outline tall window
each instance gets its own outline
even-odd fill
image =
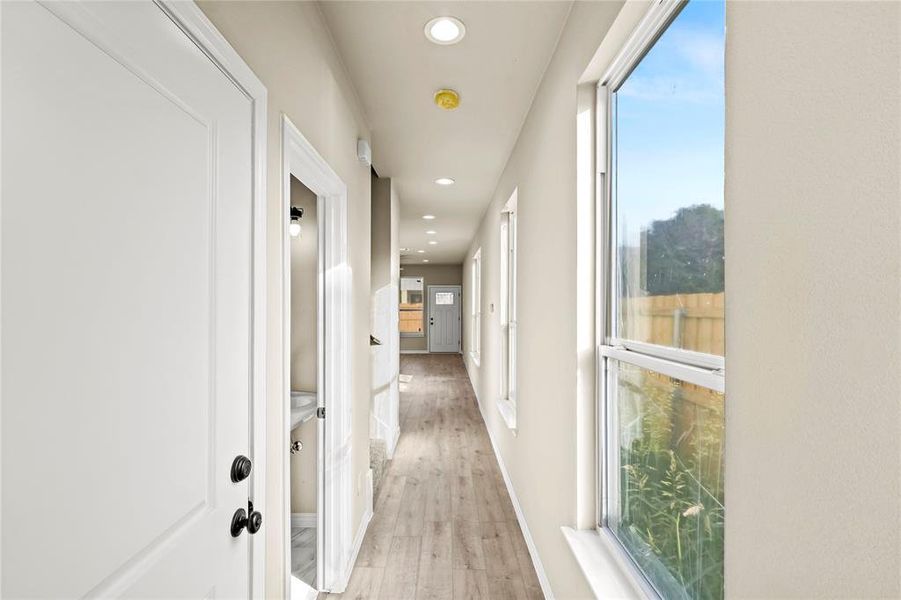
[[[599,166],[605,196],[600,216],[606,271],[600,292],[604,333],[599,346],[601,450],[601,530],[629,559],[634,574],[646,590],[663,598],[722,598],[725,501],[723,487],[724,391],[724,3],[720,1],[662,2],[657,2],[599,89],[599,109],[608,115],[599,119],[608,149]]]
[[[501,213],[500,236],[500,287],[501,291],[500,312],[501,340],[500,397],[498,401],[498,407],[509,429],[516,429],[516,411],[517,401],[516,378],[516,299],[517,249],[516,245],[517,219],[517,207],[518,189],[514,191]]]
[[[399,319],[399,331],[401,337],[424,337],[423,325],[424,321],[424,286],[422,278],[412,277],[400,277]]]
[[[475,363],[479,365],[480,359],[481,337],[481,247],[476,252],[472,260],[471,267],[471,289],[472,293],[471,300],[470,354]]]

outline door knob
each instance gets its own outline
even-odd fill
[[[248,509],[250,512],[249,517],[246,510],[242,508],[237,509],[233,516],[230,529],[232,537],[238,537],[243,529],[246,528],[249,534],[254,534],[258,532],[262,525],[263,518],[261,513],[253,510],[253,506],[252,502],[248,502]]]
[[[231,469],[231,480],[236,483],[248,478],[252,471],[252,461],[247,457],[239,454],[234,460]]]

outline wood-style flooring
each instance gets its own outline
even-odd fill
[[[292,575],[298,578],[312,587],[316,588],[316,527],[301,527],[292,525],[291,552],[291,559]]]
[[[543,599],[539,584],[460,355],[402,355],[399,372],[413,376],[400,395],[401,435],[395,455],[390,464],[346,592],[328,598],[401,600],[406,599]]]

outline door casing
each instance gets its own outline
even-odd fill
[[[317,419],[317,586],[319,590],[339,593],[345,590],[352,566],[354,539],[352,516],[353,491],[351,470],[352,438],[351,434],[350,369],[351,278],[347,253],[347,188],[344,182],[300,132],[287,115],[282,115],[282,195],[280,232],[282,244],[282,342],[283,388],[279,398],[282,424],[277,430],[277,451],[281,461],[281,524],[283,535],[284,598],[292,599],[290,524],[290,368],[291,352],[290,325],[291,239],[288,229],[290,218],[290,180],[293,175],[317,196],[318,239],[317,358],[317,406],[327,411],[324,419]],[[298,594],[310,592],[298,585]],[[371,518],[371,510],[363,518]]]

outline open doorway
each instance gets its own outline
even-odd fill
[[[290,523],[291,571],[292,581],[299,580],[313,591],[318,589],[317,572],[317,540],[321,537],[318,532],[319,448],[318,420],[316,416],[318,406],[319,372],[318,332],[319,314],[319,251],[317,196],[295,177],[291,175],[290,184],[290,351],[290,504],[291,518]]]
[[[282,115],[282,279],[283,367],[282,426],[279,433],[282,461],[282,525],[280,533],[284,570],[284,597],[293,600],[312,600],[321,592],[343,593],[352,566],[354,539],[352,524],[353,487],[349,457],[352,453],[350,386],[350,360],[351,283],[347,260],[347,187],[286,116]]]

